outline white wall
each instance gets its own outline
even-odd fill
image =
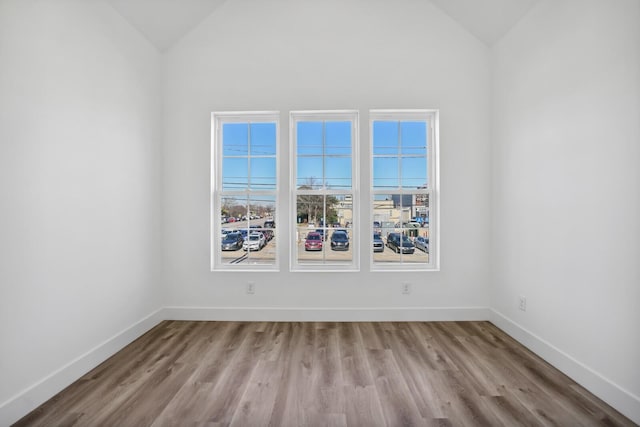
[[[226,3],[166,54],[165,104],[165,279],[169,306],[298,308],[303,307],[488,307],[489,167],[489,50],[428,2],[404,0],[398,2],[366,1],[237,0]],[[362,185],[368,186],[368,110],[375,108],[440,108],[441,118],[441,202],[442,224],[441,272],[423,273],[369,273],[368,236],[363,236],[364,255],[360,273],[290,273],[286,245],[290,238],[286,227],[279,228],[282,260],[280,273],[211,273],[209,255],[210,112],[228,110],[281,110],[281,134],[284,159],[288,158],[288,111],[298,109],[359,109],[361,114]],[[409,279],[414,285],[411,297],[400,294],[400,281]],[[243,284],[248,280],[256,280],[256,295],[245,296]],[[286,196],[280,206],[280,215],[289,218],[289,202]],[[377,319],[385,314],[375,311],[363,316]],[[368,224],[368,215],[363,205],[361,223]],[[289,180],[286,161],[280,179]],[[369,201],[369,192],[365,187],[360,200]]]
[[[39,402],[26,390],[38,382],[54,381],[45,389],[50,394],[65,381],[56,375],[76,359],[150,315],[162,305],[157,285],[161,239],[160,110],[159,56],[152,47],[102,1],[58,0],[53,1],[5,0],[0,5],[0,218],[0,425],[6,425],[15,414],[25,413]],[[87,367],[100,361],[91,359]]]
[[[526,332],[534,347],[547,348],[548,354],[602,396],[640,423],[640,332],[640,104],[640,3],[636,0],[544,0],[493,49],[493,225],[493,272],[492,306],[506,324]],[[527,297],[527,312],[518,311],[517,304],[520,295]]]

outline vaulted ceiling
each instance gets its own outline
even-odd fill
[[[431,2],[440,8],[463,27],[490,47],[503,36],[526,14],[538,0],[431,0]]]
[[[166,50],[211,14],[225,2],[235,0],[107,0],[111,5],[161,51]],[[422,0],[430,1],[489,47],[503,36],[525,15],[538,0]]]
[[[199,24],[227,0],[107,0],[115,9],[161,51],[168,49],[177,41]]]

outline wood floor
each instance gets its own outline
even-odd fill
[[[165,321],[18,422],[18,426],[309,426],[592,426],[629,426],[633,423],[487,322],[372,323],[204,322]]]

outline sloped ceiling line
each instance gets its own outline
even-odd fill
[[[162,52],[167,50],[221,6],[224,2],[233,0],[107,0],[110,5]],[[488,46],[492,45],[506,34],[539,0],[423,0],[430,1],[464,28]]]
[[[227,0],[106,0],[109,4],[133,26],[161,51],[167,50],[221,6]]]

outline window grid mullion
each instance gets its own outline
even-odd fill
[[[397,121],[398,145],[398,151],[397,155],[398,163],[398,177],[397,175],[398,183],[398,188],[401,189],[403,188],[402,181],[402,159],[401,155],[402,151],[402,138],[401,125],[401,121]]]
[[[251,181],[251,123],[249,120],[247,123],[247,186],[249,190],[252,188]]]
[[[322,123],[322,180],[321,187],[324,191],[325,188],[326,182],[326,121],[323,120]]]
[[[327,194],[323,195],[323,227],[322,225],[323,230],[324,242],[327,242],[327,237],[326,217],[327,219],[326,212],[326,195]],[[323,244],[323,255],[323,262],[326,263],[326,246],[327,245]]]

